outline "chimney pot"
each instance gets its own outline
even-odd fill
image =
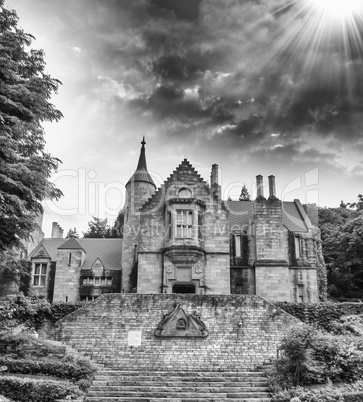
[[[276,192],[275,181],[275,177],[274,175],[270,175],[269,177],[268,175],[269,185],[269,198],[276,198]]]
[[[216,183],[218,186],[218,166],[217,164],[213,164],[212,167],[210,180],[211,182],[211,186],[215,185]]]
[[[256,176],[257,192],[257,198],[262,197],[264,197],[263,184],[263,177],[262,175],[258,175]]]

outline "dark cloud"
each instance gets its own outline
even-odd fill
[[[210,141],[223,137],[247,144],[257,144],[272,133],[280,133],[283,138],[298,139],[305,132],[314,133],[319,137],[331,137],[341,141],[358,139],[362,134],[363,76],[362,48],[363,38],[363,25],[355,23],[355,28],[344,37],[334,33],[325,37],[313,23],[312,13],[303,8],[304,1],[266,0],[229,0],[228,4],[219,0],[107,0],[86,0],[55,2],[42,0],[41,4],[52,14],[56,31],[55,37],[61,37],[72,47],[80,47],[79,58],[84,61],[82,73],[91,77],[95,71],[114,84],[107,86],[95,79],[93,92],[110,90],[108,109],[112,112],[114,103],[127,107],[130,112],[129,118],[143,119],[147,125],[152,120],[166,126],[164,135],[197,128],[195,135],[205,136],[208,132]],[[170,127],[170,118],[175,123]]]
[[[171,10],[175,14],[177,18],[189,20],[193,21],[198,19],[199,11],[199,5],[202,0],[182,0],[184,1],[176,0],[151,0],[151,3],[157,5],[157,6],[166,10]]]

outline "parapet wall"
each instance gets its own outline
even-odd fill
[[[57,324],[57,338],[69,344],[99,363],[114,369],[175,370],[239,370],[252,369],[270,359],[276,358],[276,348],[289,326],[302,322],[282,310],[274,306],[258,296],[235,295],[149,294],[109,294],[102,296],[95,301],[63,318]],[[174,309],[175,304],[179,304],[187,314],[195,313],[205,325],[209,335],[205,338],[188,338],[184,337],[158,338],[154,333],[163,316]]]

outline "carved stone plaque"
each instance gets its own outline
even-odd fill
[[[141,346],[141,338],[142,332],[140,331],[129,331],[128,334],[128,346],[136,347]]]
[[[155,332],[155,336],[160,337],[207,337],[208,335],[205,324],[201,321],[199,317],[194,314],[188,314],[181,308],[180,304],[177,304],[172,312],[165,314],[163,318],[160,322]]]

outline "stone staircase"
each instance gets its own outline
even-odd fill
[[[172,371],[133,371],[123,370],[115,371],[99,371],[84,402],[119,402],[123,401],[134,402],[166,402],[220,402],[232,400],[236,402],[271,402],[271,396],[268,391],[266,375],[261,371]]]

